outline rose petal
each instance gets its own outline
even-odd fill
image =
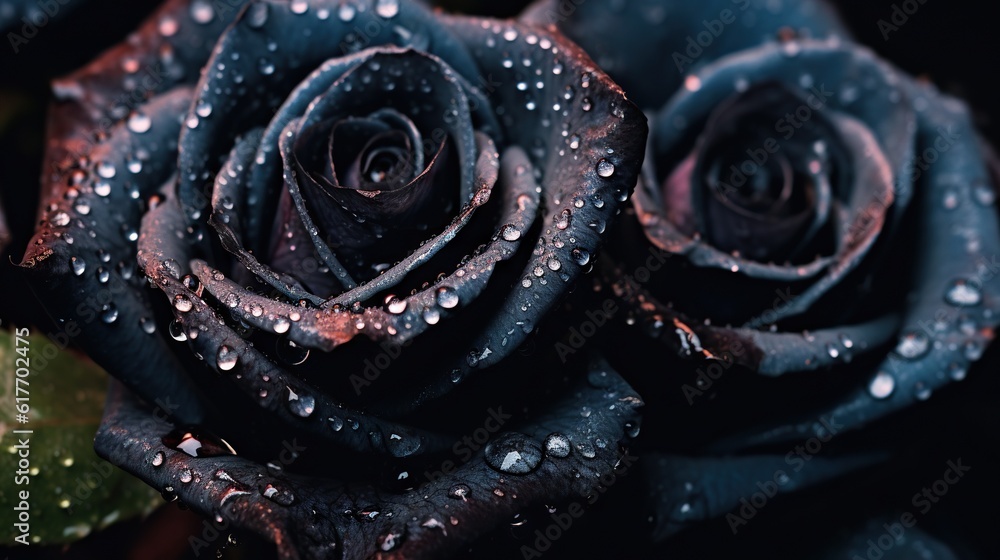
[[[768,38],[776,39],[783,35],[794,34],[804,37],[850,36],[829,4],[820,0],[806,0],[774,6],[769,0],[710,0],[695,2],[676,2],[664,0],[592,0],[567,2],[563,0],[539,0],[521,15],[521,20],[543,27],[554,25],[595,57],[596,62],[615,79],[643,109],[660,107],[681,85],[687,74],[696,72],[720,57],[758,45]]]
[[[79,329],[77,342],[88,348],[89,356],[151,403],[168,396],[178,404],[177,416],[192,422],[203,416],[196,389],[180,372],[184,369],[174,358],[156,324],[153,304],[141,288],[143,281],[134,264],[140,220],[148,204],[159,198],[155,193],[171,175],[176,144],[172,140],[180,129],[176,116],[191,100],[190,89],[180,88],[155,98],[141,109],[151,120],[147,131],[135,134],[124,122],[113,127],[107,140],[92,149],[86,169],[68,169],[53,177],[47,202],[43,207],[42,222],[20,265],[40,292],[40,300],[51,314]],[[107,340],[127,340],[131,343],[107,344]]]
[[[192,458],[161,443],[162,436],[171,430],[169,425],[150,418],[147,412],[120,390],[114,390],[94,444],[100,455],[157,488],[165,489],[199,512],[260,533],[277,544],[281,558],[328,558],[332,553],[344,558],[392,557],[409,558],[451,554],[529,505],[540,500],[559,500],[588,496],[597,491],[601,480],[614,474],[620,464],[626,467],[634,459],[625,452],[627,426],[638,421],[639,398],[623,380],[600,363],[592,365],[593,378],[600,372],[600,384],[578,383],[564,393],[571,396],[559,400],[530,423],[521,425],[512,437],[535,443],[540,449],[548,435],[559,433],[570,443],[570,455],[541,457],[533,471],[523,474],[503,473],[488,465],[482,451],[451,474],[402,494],[270,471],[242,457],[231,455]],[[185,484],[179,473],[189,471],[200,478],[201,484]],[[583,406],[595,411],[585,419],[578,413]],[[364,508],[377,513],[350,515]]]
[[[1000,234],[990,173],[982,158],[975,131],[964,105],[910,80],[903,82],[910,100],[928,107],[918,115],[918,153],[937,146],[936,160],[913,185],[915,221],[919,233],[905,240],[915,245],[908,250],[915,260],[912,271],[906,275],[914,281],[896,349],[878,367],[866,372],[848,392],[838,395],[833,403],[815,412],[851,430],[929,398],[933,392],[963,378],[969,366],[980,358],[989,342],[994,338],[1000,304],[1000,277],[995,257],[1000,253]],[[796,421],[751,431],[719,443],[719,448],[731,449],[785,441],[817,432],[814,423]],[[953,206],[945,199],[956,195],[959,204]],[[941,151],[942,142],[953,142],[946,151]]]

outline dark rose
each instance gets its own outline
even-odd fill
[[[825,442],[929,399],[937,391],[962,379],[993,339],[1000,307],[1000,252],[995,183],[965,105],[891,66],[854,42],[821,2],[717,1],[693,2],[585,2],[566,17],[554,17],[560,3],[545,0],[528,11],[527,21],[555,23],[594,57],[650,115],[651,131],[644,171],[614,253],[610,282],[629,310],[629,322],[654,339],[652,352],[680,354],[687,364],[665,360],[664,371],[678,371],[675,411],[658,401],[656,424],[647,417],[646,429],[661,435],[650,470],[658,536],[665,537],[697,521],[724,516],[735,534],[747,521],[739,500],[760,491],[755,480],[786,494],[885,458],[850,447],[827,453],[800,472],[784,453],[813,438]],[[669,427],[685,425],[682,435]]]
[[[556,31],[514,22],[441,15],[408,1],[169,1],[126,41],[55,85],[39,225],[21,264],[49,310],[86,352],[117,378],[96,445],[99,454],[216,521],[254,530],[276,543],[283,558],[422,556],[457,549],[530,504],[588,494],[621,460],[626,437],[635,433],[638,397],[601,361],[575,364],[584,381],[541,380],[539,360],[513,367],[505,364],[583,273],[638,177],[647,131],[643,115],[586,55]],[[527,395],[515,380],[529,378],[538,389]],[[481,425],[494,437],[489,447],[478,439]],[[476,434],[476,444],[456,449],[468,433]]]

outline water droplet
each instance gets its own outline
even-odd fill
[[[552,457],[561,458],[567,457],[571,451],[571,447],[569,439],[561,433],[552,433],[547,436],[544,442],[544,445],[546,454]]]
[[[548,260],[546,264],[549,269],[553,271],[557,271],[561,269],[561,262],[557,259],[553,257]]]
[[[160,467],[163,463],[165,458],[163,452],[157,451],[152,457],[150,461],[151,465],[155,467]]]
[[[141,317],[139,321],[141,329],[147,334],[154,334],[156,331],[156,325],[154,320],[150,318],[146,317]]]
[[[291,340],[286,337],[281,337],[276,343],[276,352],[279,358],[290,365],[296,366],[300,365],[306,361],[310,354],[310,349],[301,347]]]
[[[173,431],[162,438],[162,443],[169,447],[183,452],[192,457],[209,457],[227,455],[235,455],[236,453],[230,445],[222,439],[207,433],[201,433],[195,430],[182,428]]]
[[[596,167],[597,173],[600,177],[605,178],[609,178],[614,174],[615,170],[615,166],[610,162],[605,159],[601,159],[598,163]]]
[[[832,344],[827,344],[826,348],[827,352],[830,357],[835,359],[840,356],[840,352],[838,348]]]
[[[581,248],[575,248],[571,251],[571,255],[573,259],[578,265],[583,266],[587,265],[590,261],[591,257],[589,252],[585,249]]]
[[[275,65],[265,58],[261,58],[258,63],[258,70],[261,74],[266,75],[270,75],[274,73],[275,69]]]
[[[973,185],[973,198],[980,206],[991,206],[995,204],[996,200],[996,192],[990,184],[982,182],[978,182]]]
[[[403,542],[404,537],[404,533],[401,529],[400,531],[395,531],[379,536],[377,540],[380,548],[382,551],[387,552],[391,551],[397,547]]]
[[[884,399],[889,397],[895,389],[895,378],[889,373],[879,371],[869,384],[869,392],[875,399]]]
[[[214,11],[212,5],[206,0],[194,0],[190,6],[190,13],[195,22],[202,24],[206,24],[210,22],[214,19]]]
[[[181,342],[186,341],[188,337],[183,326],[176,321],[171,321],[168,326],[168,332],[172,338],[176,341]]]
[[[274,332],[278,334],[283,334],[287,332],[290,328],[291,324],[289,320],[283,317],[279,317],[274,321],[273,328]]]
[[[976,361],[981,358],[985,350],[985,346],[981,341],[971,340],[964,345],[964,356],[971,361]]]
[[[329,417],[328,420],[330,423],[332,429],[336,432],[341,431],[344,425],[344,423],[342,419],[338,417],[334,416],[335,417]]]
[[[982,299],[981,291],[974,285],[968,281],[963,279],[959,279],[952,282],[947,289],[945,296],[945,301],[952,305],[962,307],[969,307],[978,305]]]
[[[293,13],[301,15],[307,12],[309,6],[307,0],[292,0],[290,5],[290,9]]]
[[[170,37],[175,35],[178,29],[178,23],[174,18],[168,17],[163,17],[158,23],[158,30],[163,37]]]
[[[466,501],[467,497],[470,492],[470,487],[464,484],[456,484],[449,489],[448,494],[450,498],[456,499],[460,499]]]
[[[921,332],[910,332],[902,336],[899,341],[895,350],[898,355],[905,359],[912,360],[917,359],[925,355],[930,349],[930,341],[927,335]]]
[[[341,21],[346,23],[352,21],[356,14],[356,9],[353,4],[346,2],[340,5],[338,12],[338,17]]]
[[[380,17],[387,19],[395,17],[399,12],[399,0],[376,0],[375,11]]]
[[[438,305],[446,309],[451,309],[456,307],[459,303],[459,297],[457,291],[450,287],[445,286],[437,289],[436,296]]]
[[[96,170],[98,175],[103,178],[108,179],[113,178],[116,174],[116,168],[112,163],[108,162],[102,162],[98,164]]]
[[[150,117],[140,112],[133,112],[127,122],[127,126],[130,131],[140,134],[144,133],[150,130],[152,122]]]
[[[247,9],[246,15],[247,23],[251,28],[258,29],[265,25],[269,16],[269,5],[266,3],[251,3]]]
[[[174,299],[174,308],[183,313],[189,312],[193,307],[193,302],[186,296],[182,294],[177,294]]]
[[[955,381],[960,381],[965,379],[967,375],[967,368],[961,364],[957,363],[950,364],[948,373],[950,378]]]
[[[521,235],[520,231],[512,224],[508,224],[502,227],[501,234],[504,240],[512,242],[520,239]]]
[[[593,106],[592,102],[589,97],[584,97],[581,102],[581,107],[583,111],[587,112],[591,110]]]
[[[543,456],[541,447],[533,440],[526,435],[515,433],[506,433],[487,444],[485,451],[485,460],[493,468],[501,472],[512,474],[526,474],[535,470],[541,462]]]
[[[185,483],[190,483],[193,479],[193,472],[189,469],[185,469],[180,473],[179,478],[180,482]]]
[[[212,113],[213,108],[212,104],[207,101],[201,100],[197,105],[195,111],[198,116],[205,118],[209,117]]]
[[[235,368],[238,361],[238,353],[228,346],[222,345],[218,350],[216,358],[217,359],[218,368],[223,371],[229,371]]]
[[[288,391],[288,405],[290,410],[297,415],[304,418],[308,417],[315,411],[315,399],[311,395],[295,393],[289,386]]]
[[[404,299],[400,299],[394,295],[388,295],[385,300],[386,305],[389,312],[396,315],[401,314],[407,309],[407,301]]]
[[[110,304],[103,305],[101,311],[100,315],[103,322],[107,324],[114,323],[117,319],[119,315],[118,308],[112,303],[108,303]]]
[[[586,458],[591,459],[596,457],[596,449],[593,444],[586,440],[577,443],[576,447],[578,451],[582,456]]]
[[[931,397],[932,393],[932,389],[924,383],[922,381],[918,381],[914,386],[914,397],[918,400],[923,401],[927,400]]]
[[[53,216],[51,220],[54,225],[59,227],[63,227],[68,225],[71,220],[69,215],[65,212],[58,212]]]
[[[435,308],[428,308],[424,310],[422,315],[425,322],[430,325],[434,325],[438,323],[440,319],[440,312]]]
[[[84,260],[78,257],[74,256],[70,258],[72,271],[75,276],[81,276],[85,272],[86,268],[86,264]]]

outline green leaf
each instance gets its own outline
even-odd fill
[[[1,545],[18,544],[15,540],[21,533],[14,524],[22,512],[14,509],[22,504],[21,492],[27,491],[29,542],[46,545],[70,542],[115,522],[152,511],[163,500],[154,490],[99,458],[93,450],[93,438],[100,422],[109,377],[89,359],[61,348],[43,336],[16,337],[12,331],[0,330],[0,508],[4,519]],[[15,398],[28,396],[28,423],[18,423]],[[24,448],[19,442],[27,438],[27,478],[19,465]],[[28,359],[27,385],[17,381],[18,368],[24,367]],[[33,434],[14,434],[13,430],[32,430]]]

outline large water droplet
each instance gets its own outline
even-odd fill
[[[238,353],[228,346],[222,345],[218,350],[216,358],[217,359],[218,368],[223,371],[229,371],[235,368],[238,361]]]
[[[486,446],[485,453],[486,462],[493,468],[501,472],[511,474],[526,474],[535,470],[541,462],[543,457],[542,450],[538,443],[524,434],[514,433],[504,433]]]
[[[571,447],[569,439],[562,434],[557,432],[548,435],[544,441],[544,445],[546,454],[552,457],[561,458],[567,457],[571,452]]]
[[[300,365],[306,361],[310,354],[310,349],[298,346],[294,341],[285,337],[281,337],[276,343],[276,352],[279,358],[291,365],[295,366]]]
[[[175,341],[182,342],[187,340],[187,335],[184,327],[179,322],[175,321],[171,321],[168,326],[168,332]]]
[[[875,399],[884,399],[889,397],[895,389],[895,379],[890,373],[879,371],[869,384],[869,392]]]
[[[445,286],[437,289],[436,296],[438,305],[446,309],[450,309],[456,307],[459,303],[459,297],[457,291],[453,288]]]
[[[952,305],[962,307],[969,307],[978,305],[982,299],[982,295],[980,289],[968,281],[963,279],[959,279],[952,282],[947,289],[945,295],[946,302]]]
[[[521,237],[521,233],[513,224],[508,224],[502,227],[501,234],[504,240],[512,242],[517,240]]]
[[[376,0],[375,11],[380,17],[388,19],[396,16],[399,12],[399,0]]]
[[[930,349],[930,341],[927,335],[921,332],[910,332],[902,336],[899,341],[895,350],[898,355],[905,359],[912,360],[918,359],[928,353]]]
[[[396,315],[401,314],[407,309],[407,301],[404,299],[400,299],[394,295],[388,295],[385,300],[386,305],[389,312]]]
[[[149,116],[138,112],[133,112],[127,122],[127,126],[130,131],[140,134],[144,133],[150,130],[152,122]]]
[[[174,299],[174,308],[183,313],[189,312],[193,307],[193,302],[186,296],[182,294],[177,294]]]
[[[73,256],[70,260],[73,273],[76,276],[81,276],[85,272],[86,268],[86,264],[84,260],[78,257]]]
[[[315,411],[315,398],[310,395],[297,393],[288,387],[288,405],[290,410],[295,414],[304,418],[308,417]]]
[[[605,159],[601,159],[596,166],[596,170],[598,175],[603,178],[608,178],[612,176],[615,171],[615,167],[612,163]]]

